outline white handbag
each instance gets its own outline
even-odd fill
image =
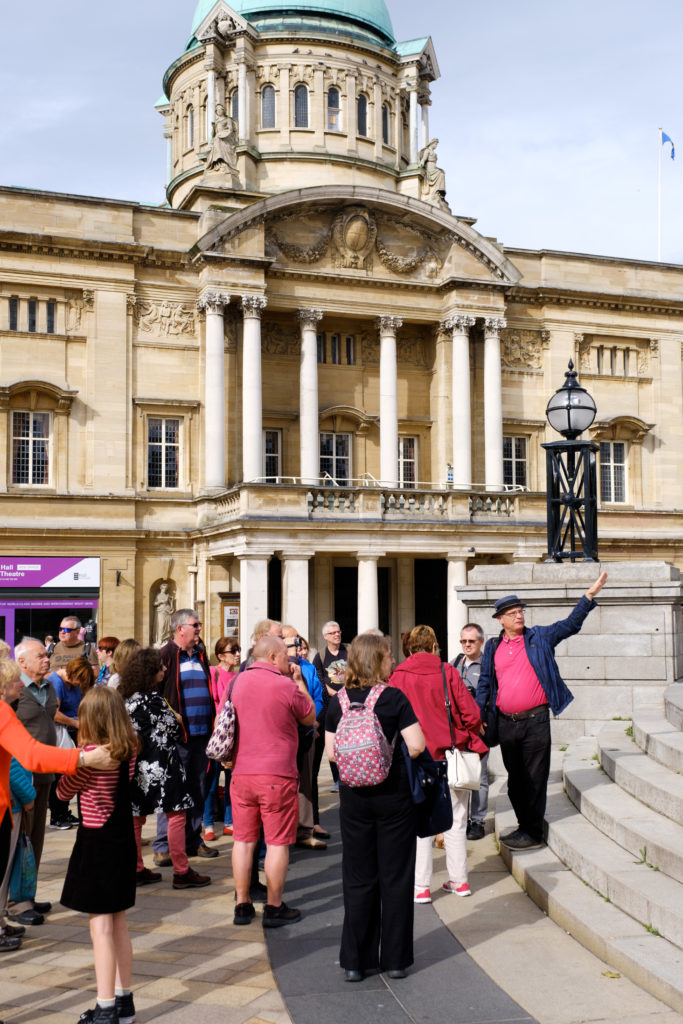
[[[444,667],[442,663],[442,675],[446,708],[448,716],[451,741],[451,749],[445,751],[449,787],[454,790],[465,790],[478,791],[481,783],[481,759],[478,753],[474,751],[458,749],[455,745],[455,739],[450,701]]]

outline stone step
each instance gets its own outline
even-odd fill
[[[597,743],[595,737],[583,737],[573,743],[565,755],[563,772],[565,792],[578,811],[601,832],[631,854],[635,860],[642,860],[679,882],[683,882],[683,826],[645,806],[623,790],[608,777],[597,760]]]
[[[683,683],[679,682],[668,687],[664,692],[665,716],[670,723],[683,732]]]
[[[549,786],[546,819],[548,830],[548,845],[560,860],[604,899],[629,915],[642,925],[645,930],[658,933],[683,950],[683,891],[680,883],[649,866],[640,856],[636,858],[601,832],[573,807],[559,784]]]
[[[639,749],[633,738],[627,734],[624,722],[618,721],[605,724],[597,735],[598,752],[602,766],[610,778],[624,791],[637,799],[640,803],[679,824],[683,824],[683,777],[651,759]]]
[[[634,709],[632,723],[634,740],[639,748],[652,759],[674,772],[683,773],[683,732],[667,720],[662,710],[647,708]]]
[[[548,846],[537,850],[511,851],[501,844],[501,854],[513,876],[528,894],[555,922],[613,969],[621,973],[677,1011],[683,1014],[683,952],[668,940],[647,930],[629,915],[604,899],[569,870]],[[506,796],[499,796],[496,802],[495,827],[497,836],[516,827],[516,821]],[[551,791],[553,804],[552,821],[563,814],[568,818],[581,818],[561,791],[561,786],[553,784]]]

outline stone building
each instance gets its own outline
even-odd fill
[[[665,559],[683,566],[680,460],[682,438],[683,267],[503,246],[477,232],[474,219],[454,214],[428,123],[440,71],[431,38],[396,42],[385,0],[199,0],[187,46],[166,72],[159,108],[167,147],[167,205],[159,206],[0,187],[0,476],[1,508],[0,620],[10,641],[21,632],[52,632],[66,608],[98,618],[100,631],[155,642],[160,607],[198,606],[209,645],[224,631],[238,631],[246,644],[254,621],[267,613],[293,621],[315,644],[323,621],[336,617],[347,635],[375,624],[396,636],[416,621],[432,621],[452,657],[465,610],[454,592],[471,567],[543,560],[546,550],[544,441],[556,439],[545,420],[545,406],[572,358],[599,408],[590,435],[599,445],[601,559]]]

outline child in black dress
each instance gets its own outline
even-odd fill
[[[108,744],[112,755],[121,764],[106,772],[81,767],[74,776],[63,776],[58,785],[58,797],[68,800],[78,792],[80,824],[68,867],[61,898],[63,906],[90,914],[90,931],[94,954],[97,989],[97,1006],[82,1013],[80,1020],[86,1024],[131,1024],[135,1019],[135,1010],[131,993],[132,949],[124,911],[135,904],[136,882],[136,850],[129,787],[138,748],[138,741],[121,697],[115,689],[104,686],[88,690],[79,707],[78,744],[87,750],[94,744]]]

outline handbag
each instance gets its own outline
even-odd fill
[[[18,903],[35,900],[37,885],[37,869],[32,845],[28,833],[22,832],[18,840],[9,883],[9,897],[11,901]]]
[[[56,746],[63,749],[71,749],[75,747],[75,745],[65,726],[59,723],[55,723],[56,735]]]
[[[235,709],[231,699],[232,692],[237,676],[231,683],[224,705],[216,719],[212,733],[206,748],[206,754],[209,758],[220,762],[227,761],[231,759],[235,739],[237,722]]]
[[[468,750],[461,750],[456,747],[451,706],[443,663],[442,664],[442,675],[446,708],[448,717],[451,742],[451,749],[445,751],[449,787],[454,790],[465,790],[478,791],[481,783],[481,759],[478,753]]]
[[[435,761],[426,749],[416,758],[411,758],[405,742],[401,739],[401,747],[405,762],[412,800],[416,807],[416,835],[421,838],[430,837],[447,831],[453,826],[453,811],[445,762]]]

